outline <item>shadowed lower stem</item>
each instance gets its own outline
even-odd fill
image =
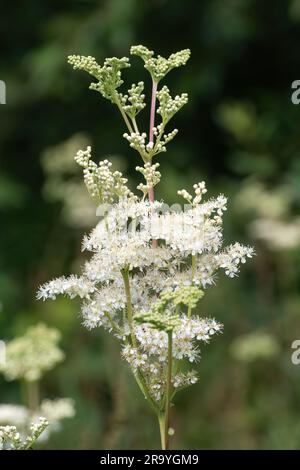
[[[159,426],[160,430],[161,442],[162,450],[169,450],[169,441],[170,409],[171,405],[172,383],[172,353],[173,341],[172,330],[168,334],[168,357],[166,377],[166,387],[165,404],[164,411],[158,415]]]
[[[133,319],[133,312],[131,295],[129,275],[128,268],[121,271],[124,283],[125,292],[126,296],[127,318],[128,323],[130,332],[131,343],[134,348],[137,348],[137,343],[134,330]],[[150,393],[146,382],[141,370],[137,370],[134,376],[139,387],[145,397],[148,401],[154,412],[158,414],[158,408]]]

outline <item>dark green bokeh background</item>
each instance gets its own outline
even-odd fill
[[[53,436],[47,445],[50,449],[157,448],[159,444],[157,425],[118,354],[117,344],[101,331],[88,332],[80,325],[79,304],[65,299],[44,303],[35,301],[35,292],[40,283],[78,268],[80,257],[80,240],[84,229],[66,222],[64,204],[44,190],[50,176],[41,163],[47,149],[58,146],[79,132],[86,135],[97,157],[112,156],[135,184],[136,155],[122,137],[125,128],[117,111],[97,94],[88,90],[89,78],[84,73],[74,72],[65,60],[70,53],[93,55],[101,62],[105,57],[128,55],[130,45],[142,43],[164,55],[190,46],[193,55],[187,66],[169,74],[166,82],[173,93],[189,92],[189,104],[176,116],[174,124],[180,132],[160,160],[163,178],[157,194],[169,202],[175,200],[177,189],[191,187],[193,182],[206,180],[211,196],[223,192],[231,198],[225,225],[226,239],[230,242],[237,240],[256,246],[257,258],[243,268],[240,278],[231,281],[221,275],[216,286],[209,289],[201,307],[203,314],[212,315],[224,323],[224,334],[202,349],[202,359],[198,366],[200,382],[179,396],[172,416],[176,432],[172,448],[300,448],[300,367],[291,363],[291,342],[300,337],[300,238],[291,245],[284,239],[289,227],[298,230],[300,199],[300,108],[291,103],[291,83],[300,77],[300,0],[204,0],[197,2],[174,0],[44,1],[28,0],[20,4],[2,2],[0,24],[0,78],[7,84],[7,105],[0,105],[0,302],[0,338],[9,339],[23,332],[27,326],[42,320],[62,331],[66,361],[44,377],[43,392],[44,397],[69,396],[76,400],[77,417],[65,422],[63,431]],[[259,196],[249,202],[242,191],[259,183],[270,197],[288,200],[280,216],[282,240],[278,248],[254,234],[251,223],[258,217],[268,219],[274,207]],[[279,354],[265,358],[259,355],[252,360],[242,361],[238,354],[232,354],[232,346],[241,336],[263,331],[276,343]],[[6,382],[0,377],[0,403],[19,403],[19,384]],[[133,67],[125,72],[126,83],[149,79],[138,58],[132,58]]]

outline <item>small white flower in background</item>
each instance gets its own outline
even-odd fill
[[[26,407],[21,405],[5,404],[0,404],[0,425],[13,425],[19,428],[23,428],[26,426],[29,416],[29,411]]]
[[[46,441],[53,432],[60,430],[62,419],[74,417],[75,412],[73,399],[67,398],[62,398],[54,400],[44,400],[39,403],[39,383],[44,374],[53,368],[64,359],[64,355],[58,345],[61,336],[58,330],[50,328],[43,324],[39,324],[28,328],[24,335],[7,342],[7,359],[0,369],[7,381],[20,380],[22,384],[22,388],[26,406],[11,404],[0,404],[0,445],[4,449],[24,449],[31,448],[32,444]]]
[[[23,379],[30,382],[39,380],[45,371],[50,370],[57,364],[64,359],[64,353],[58,348],[57,344],[60,339],[60,334],[58,330],[50,328],[43,324],[39,324],[29,328],[25,334],[6,343],[6,360],[4,364],[0,365],[0,370],[4,375],[7,380]]]
[[[75,416],[74,401],[69,398],[58,398],[60,399],[51,400],[47,399],[43,400],[40,406],[40,413],[47,418],[50,423],[60,422],[59,421],[65,418],[71,418]]]
[[[30,434],[23,438],[21,436],[16,426],[0,426],[0,450],[27,450],[31,449],[47,427],[49,423],[44,417],[40,417],[36,423],[32,423],[30,427]]]
[[[38,413],[46,418],[49,424],[45,432],[41,435],[40,440],[44,441],[48,439],[50,435],[54,432],[60,431],[62,426],[61,421],[67,418],[74,418],[75,414],[74,400],[70,398],[57,398],[59,399],[51,400],[47,399],[43,400],[39,408]]]
[[[21,438],[25,440],[30,430],[30,426],[38,424],[40,420],[40,416],[43,416],[48,422],[46,430],[42,433],[36,439],[38,443],[47,441],[52,433],[59,431],[61,428],[61,421],[67,418],[71,418],[75,416],[75,412],[74,401],[69,398],[57,398],[59,399],[51,400],[47,399],[43,400],[38,409],[33,412],[24,406],[20,405],[4,404],[0,404],[0,427],[9,425],[16,427]]]

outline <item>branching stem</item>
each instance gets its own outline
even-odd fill
[[[155,115],[156,99],[157,87],[158,83],[156,81],[152,80],[152,89],[151,106],[150,115],[149,134],[149,142],[153,142],[153,130],[155,123]]]
[[[130,133],[133,133],[133,128],[130,123],[130,122],[125,112],[122,107],[122,106],[118,97],[116,93],[115,98],[115,102],[119,109],[123,118]]]

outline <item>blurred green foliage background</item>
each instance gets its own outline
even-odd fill
[[[40,283],[77,270],[83,260],[80,250],[81,237],[96,221],[94,208],[88,205],[81,178],[72,160],[76,150],[90,142],[98,159],[109,156],[135,185],[136,154],[122,137],[124,131],[123,122],[115,109],[97,94],[88,90],[89,78],[84,73],[74,72],[66,62],[67,54],[94,55],[100,63],[105,57],[128,55],[130,45],[142,43],[164,56],[190,46],[193,55],[187,66],[169,75],[167,83],[173,93],[189,92],[189,103],[176,117],[175,126],[181,131],[160,160],[163,178],[156,195],[173,202],[178,188],[190,188],[193,182],[206,180],[210,195],[224,193],[231,198],[224,231],[228,242],[237,240],[255,246],[257,257],[243,269],[240,277],[233,281],[221,276],[216,287],[209,288],[201,306],[202,312],[224,323],[224,334],[202,349],[202,359],[198,365],[200,382],[177,397],[173,418],[176,434],[173,439],[173,448],[249,448],[294,449],[300,447],[300,368],[291,363],[291,343],[300,336],[300,108],[291,103],[291,83],[300,75],[300,0],[206,0],[190,2],[179,0],[50,0],[29,0],[17,5],[12,1],[2,5],[0,21],[0,78],[7,84],[7,105],[0,105],[0,302],[0,338],[7,340],[23,333],[28,326],[42,321],[62,331],[66,361],[44,377],[42,393],[45,397],[69,396],[75,399],[77,416],[65,422],[62,432],[53,435],[46,449],[157,448],[159,444],[157,424],[130,376],[125,363],[121,363],[116,342],[100,330],[90,332],[81,327],[79,304],[65,299],[44,303],[35,301],[35,292]],[[0,376],[0,403],[19,403],[21,399],[18,384],[5,382]],[[140,61],[132,58],[133,67],[123,74],[129,82],[149,79]]]

